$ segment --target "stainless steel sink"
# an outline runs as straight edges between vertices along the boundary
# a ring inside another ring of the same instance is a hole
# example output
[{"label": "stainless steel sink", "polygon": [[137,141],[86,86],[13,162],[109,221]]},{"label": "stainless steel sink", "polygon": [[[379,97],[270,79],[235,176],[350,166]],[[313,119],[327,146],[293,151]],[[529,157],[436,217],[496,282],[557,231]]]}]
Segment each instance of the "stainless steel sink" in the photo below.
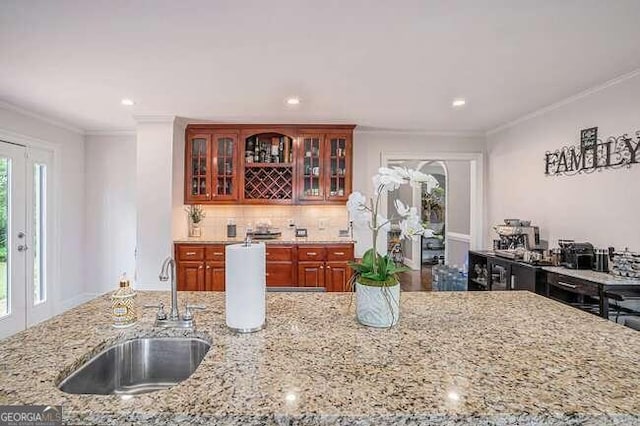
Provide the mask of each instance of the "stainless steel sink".
[{"label": "stainless steel sink", "polygon": [[60,390],[73,394],[104,394],[133,395],[165,389],[186,379],[195,371],[210,348],[209,342],[196,338],[176,338],[154,337],[128,340],[106,348],[67,377],[58,386]]}]

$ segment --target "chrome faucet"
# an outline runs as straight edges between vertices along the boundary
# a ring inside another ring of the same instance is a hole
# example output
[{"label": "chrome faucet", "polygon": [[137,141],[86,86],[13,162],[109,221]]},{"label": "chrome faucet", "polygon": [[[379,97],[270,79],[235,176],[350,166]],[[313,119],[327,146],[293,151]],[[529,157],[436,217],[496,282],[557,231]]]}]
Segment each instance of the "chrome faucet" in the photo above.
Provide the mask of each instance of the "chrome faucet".
[{"label": "chrome faucet", "polygon": [[178,328],[192,328],[196,325],[193,316],[193,310],[205,310],[204,306],[186,304],[184,315],[180,316],[177,297],[177,286],[175,278],[175,260],[170,256],[164,260],[159,277],[160,281],[166,282],[171,279],[171,308],[168,316],[164,310],[164,304],[160,303],[156,305],[145,305],[145,308],[157,308],[155,326],[160,327],[169,328],[173,327]]},{"label": "chrome faucet", "polygon": [[169,255],[164,261],[162,265],[161,270],[159,277],[160,281],[166,282],[165,281],[169,280],[169,270],[170,268],[171,288],[171,305],[170,312],[168,318],[171,320],[178,320],[180,317],[178,308],[177,295],[177,285],[175,279],[175,262],[173,258]]}]

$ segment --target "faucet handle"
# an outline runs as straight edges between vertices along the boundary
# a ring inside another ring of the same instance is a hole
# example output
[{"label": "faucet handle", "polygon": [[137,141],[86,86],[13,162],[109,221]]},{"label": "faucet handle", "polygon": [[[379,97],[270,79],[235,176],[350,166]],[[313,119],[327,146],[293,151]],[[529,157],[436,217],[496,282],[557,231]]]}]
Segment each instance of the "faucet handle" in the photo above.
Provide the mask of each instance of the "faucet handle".
[{"label": "faucet handle", "polygon": [[155,305],[144,305],[144,308],[157,308],[158,310],[156,313],[156,319],[159,320],[164,320],[167,318],[167,314],[164,310],[164,303],[160,302],[159,304]]},{"label": "faucet handle", "polygon": [[206,307],[201,305],[194,305],[186,304],[185,309],[185,311],[183,315],[183,320],[188,321],[192,320],[193,318],[193,314],[192,310],[206,310]]}]

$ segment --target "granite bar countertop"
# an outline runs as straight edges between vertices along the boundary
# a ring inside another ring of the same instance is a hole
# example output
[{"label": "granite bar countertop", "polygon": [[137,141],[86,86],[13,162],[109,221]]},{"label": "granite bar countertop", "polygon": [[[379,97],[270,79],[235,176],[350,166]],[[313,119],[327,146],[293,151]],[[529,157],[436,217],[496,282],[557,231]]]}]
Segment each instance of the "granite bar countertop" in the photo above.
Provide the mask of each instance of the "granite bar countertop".
[{"label": "granite bar countertop", "polygon": [[[250,335],[234,335],[224,325],[224,292],[179,293],[180,304],[187,302],[207,305],[207,311],[197,313],[197,331],[153,330],[151,310],[135,327],[120,331],[109,326],[110,299],[107,294],[0,342],[0,404],[62,404],[64,421],[69,424],[146,424],[303,425],[490,424],[619,425],[640,423],[640,333],[531,293],[512,291],[508,292],[473,292],[401,293],[401,323],[392,329],[374,329],[359,325],[355,319],[351,293],[283,293],[267,295],[267,329]],[[196,335],[211,342],[211,349],[193,375],[176,387],[127,399],[118,396],[72,395],[57,390],[56,383],[68,372],[109,343],[143,335]],[[138,305],[170,300],[167,292],[140,292]]]},{"label": "granite bar countertop", "polygon": [[562,267],[543,267],[542,269],[546,271],[558,274],[577,278],[605,285],[640,285],[640,280],[627,278],[617,277],[608,273],[599,272],[591,270],[573,269]]}]

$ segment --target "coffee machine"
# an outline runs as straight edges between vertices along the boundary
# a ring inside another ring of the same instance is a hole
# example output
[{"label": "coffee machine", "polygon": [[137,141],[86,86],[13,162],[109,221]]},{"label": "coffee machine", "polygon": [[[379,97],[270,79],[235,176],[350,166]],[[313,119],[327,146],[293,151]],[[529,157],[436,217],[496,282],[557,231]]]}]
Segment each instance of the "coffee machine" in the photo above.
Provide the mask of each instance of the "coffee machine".
[{"label": "coffee machine", "polygon": [[533,251],[541,249],[540,244],[540,236],[539,227],[535,226],[531,226],[529,221],[527,226],[520,225],[498,225],[494,226],[494,229],[500,238],[496,245],[498,250],[512,250],[518,248],[523,248],[526,250]]},{"label": "coffee machine", "polygon": [[562,254],[561,257],[561,265],[571,269],[593,269],[595,254],[593,245],[590,243],[578,243],[566,240],[562,240],[561,249]]}]

